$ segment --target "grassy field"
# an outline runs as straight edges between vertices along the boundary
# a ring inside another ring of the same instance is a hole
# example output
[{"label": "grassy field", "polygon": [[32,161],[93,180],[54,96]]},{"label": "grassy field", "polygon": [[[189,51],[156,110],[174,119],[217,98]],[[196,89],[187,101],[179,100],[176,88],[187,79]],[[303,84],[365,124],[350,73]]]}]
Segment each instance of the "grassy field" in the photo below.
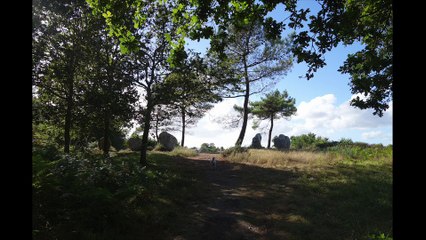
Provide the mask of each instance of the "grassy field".
[{"label": "grassy field", "polygon": [[33,239],[267,239],[391,239],[392,233],[392,148],[378,149],[337,149],[326,152],[284,152],[261,150],[254,150],[229,156],[225,159],[218,155],[219,162],[217,169],[212,169],[207,161],[185,158],[180,155],[194,155],[178,151],[169,154],[154,152],[149,153],[149,167],[144,169],[138,165],[138,153],[119,153],[106,161],[99,156],[59,157],[49,159],[41,153],[33,153]]},{"label": "grassy field", "polygon": [[[281,173],[265,177],[260,174],[251,174],[246,176],[248,182],[257,179],[261,179],[260,184],[266,188],[276,186],[277,191],[291,190],[291,194],[276,194],[278,198],[286,199],[286,207],[279,216],[280,221],[276,222],[278,229],[285,229],[293,234],[287,239],[391,239],[386,237],[392,235],[392,148],[376,149],[352,149],[348,148],[325,152],[285,152],[262,150],[254,150],[229,156],[229,160],[234,163],[242,163],[290,173],[294,176],[290,182],[284,179],[280,180]],[[266,202],[270,206],[279,209],[280,203]]]}]

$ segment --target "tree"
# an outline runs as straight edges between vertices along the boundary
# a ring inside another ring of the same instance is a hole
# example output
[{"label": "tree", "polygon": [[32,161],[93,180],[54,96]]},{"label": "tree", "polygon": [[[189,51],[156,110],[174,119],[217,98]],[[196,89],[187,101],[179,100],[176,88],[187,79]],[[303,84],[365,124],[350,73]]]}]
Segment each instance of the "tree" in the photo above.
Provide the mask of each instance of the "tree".
[{"label": "tree", "polygon": [[291,37],[283,40],[279,39],[269,40],[266,37],[266,32],[259,23],[255,24],[244,25],[239,27],[234,26],[229,29],[229,35],[228,44],[225,48],[225,52],[233,64],[234,71],[240,78],[240,82],[232,90],[231,97],[244,97],[242,117],[242,125],[240,133],[236,142],[236,146],[242,144],[247,126],[249,111],[249,99],[251,95],[260,93],[269,86],[274,83],[275,77],[281,75],[286,74],[292,66],[291,47]]},{"label": "tree", "polygon": [[104,155],[108,155],[109,151],[109,139],[111,139],[111,132],[113,129],[113,125],[126,125],[134,116],[134,105],[137,100],[137,93],[132,81],[132,77],[129,75],[130,69],[128,57],[121,54],[117,41],[107,35],[105,28],[102,24],[97,27],[93,25],[95,28],[90,42],[91,46],[87,51],[90,57],[89,70],[87,74],[88,78],[84,92],[86,104],[86,116],[91,116],[90,123],[93,126],[101,125],[102,138],[104,139],[102,148]]},{"label": "tree", "polygon": [[196,55],[184,63],[184,67],[170,74],[163,86],[168,94],[162,96],[169,99],[171,111],[177,113],[180,124],[182,136],[181,137],[181,146],[184,146],[186,128],[196,123],[199,119],[203,117],[205,113],[213,107],[212,103],[222,100],[213,86],[212,78],[206,75],[207,67],[203,62],[203,59]]},{"label": "tree", "polygon": [[350,74],[350,85],[352,94],[362,94],[364,98],[357,97],[351,101],[351,105],[363,109],[370,108],[374,109],[373,114],[383,116],[383,112],[389,107],[388,103],[392,96],[392,84],[393,78],[392,74],[393,42],[393,16],[391,0],[379,0],[375,1],[367,0],[356,1],[348,0],[331,1],[325,0],[320,2],[322,9],[314,16],[310,16],[309,31],[301,31],[295,39],[296,47],[294,52],[297,56],[299,62],[304,61],[308,63],[309,69],[306,75],[308,79],[313,77],[313,72],[325,65],[323,55],[341,43],[348,45],[357,41],[363,44],[363,49],[349,56],[338,70],[342,73]]},{"label": "tree", "polygon": [[89,32],[86,28],[88,24],[87,17],[89,8],[84,1],[75,1],[51,2],[38,0],[33,3],[34,14],[33,29],[33,86],[35,86],[35,92],[33,95],[39,99],[43,106],[50,115],[48,118],[57,125],[62,125],[64,152],[69,154],[70,150],[72,124],[76,116],[76,111],[77,103],[81,96],[78,91],[79,85],[83,78],[81,72],[84,66],[81,59],[84,54],[85,39],[90,36]]},{"label": "tree", "polygon": [[153,132],[151,133],[157,142],[159,139],[159,133],[163,131],[167,132],[170,131],[179,130],[174,126],[173,125],[173,119],[172,121],[173,116],[177,115],[176,111],[177,110],[167,105],[163,105],[159,104],[154,107],[152,114],[152,121],[154,122],[152,128],[153,128]]},{"label": "tree", "polygon": [[[171,18],[180,26],[176,30],[180,37],[169,41],[173,44],[173,50],[171,54],[171,60],[180,58],[175,56],[175,50],[182,49],[187,37],[194,41],[203,38],[211,40],[211,49],[220,53],[221,58],[226,58],[225,50],[227,34],[226,30],[229,26],[260,22],[264,28],[268,39],[275,39],[287,28],[297,30],[304,27],[310,17],[307,29],[296,33],[295,40],[296,46],[292,50],[298,62],[305,62],[308,66],[308,70],[305,76],[309,81],[317,70],[325,66],[324,54],[340,43],[351,44],[355,41],[359,41],[363,44],[364,49],[350,56],[340,70],[351,75],[351,87],[352,93],[362,93],[366,99],[355,98],[351,104],[362,109],[371,108],[375,110],[374,114],[382,116],[382,112],[388,108],[388,103],[391,99],[392,93],[393,19],[392,0],[362,0],[358,1],[348,0],[316,0],[321,6],[321,10],[314,16],[308,16],[310,9],[298,9],[296,0],[279,1],[273,0],[254,1],[238,0],[179,0],[172,10]],[[128,19],[137,23],[144,18],[144,14],[139,11],[130,11],[145,2],[141,0],[115,0],[103,1],[87,0],[96,11],[101,11],[109,23],[109,29],[119,35],[124,43],[132,41],[128,28],[123,25],[119,19]],[[289,14],[282,23],[266,15],[277,8],[281,2],[284,6],[284,14]]]},{"label": "tree", "polygon": [[[141,107],[143,124],[142,148],[141,149],[140,162],[142,166],[147,166],[147,151],[149,131],[151,127],[151,117],[155,106],[159,104],[167,104],[167,99],[162,98],[164,88],[161,87],[168,75],[172,74],[172,67],[168,61],[172,48],[168,41],[169,38],[174,39],[176,35],[175,32],[176,25],[170,20],[170,14],[172,5],[155,1],[146,3],[137,10],[144,14],[144,20],[133,25],[137,28],[132,28],[132,32],[128,35],[137,40],[124,45],[122,41],[120,47],[123,53],[128,53],[132,59],[132,74],[135,84],[144,90],[143,97],[143,102],[146,107]],[[186,53],[182,51],[182,59],[186,58]],[[126,19],[117,19],[121,21]]]},{"label": "tree", "polygon": [[[111,131],[118,131],[133,115],[132,105],[136,100],[136,91],[130,84],[124,57],[120,53],[117,41],[107,36],[103,19],[92,15],[89,7],[85,1],[77,1],[51,2],[50,1],[36,1],[34,6],[36,23],[33,27],[33,83],[35,87],[35,95],[42,107],[46,118],[56,125],[63,125],[64,139],[64,152],[69,153],[71,144],[78,148],[82,148],[95,138],[110,139]],[[104,153],[108,153],[110,141],[102,141],[105,143],[103,147]],[[98,133],[103,133],[101,137]]]},{"label": "tree", "polygon": [[267,148],[270,148],[271,137],[274,124],[274,119],[278,119],[281,117],[287,118],[295,114],[297,110],[295,106],[295,99],[288,96],[287,90],[280,93],[277,89],[276,91],[266,94],[265,98],[261,98],[261,100],[251,103],[252,108],[251,112],[260,120],[265,120],[270,119],[270,126],[268,138],[268,143]]}]

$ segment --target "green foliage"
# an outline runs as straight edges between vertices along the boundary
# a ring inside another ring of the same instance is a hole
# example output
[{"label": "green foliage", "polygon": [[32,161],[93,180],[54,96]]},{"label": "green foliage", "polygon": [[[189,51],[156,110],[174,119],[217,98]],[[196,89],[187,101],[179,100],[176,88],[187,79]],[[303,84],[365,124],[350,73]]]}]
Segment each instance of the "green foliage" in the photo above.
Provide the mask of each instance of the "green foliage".
[{"label": "green foliage", "polygon": [[[215,0],[200,0],[198,1],[158,1],[163,5],[169,4],[171,14],[170,19],[178,26],[174,31],[178,36],[172,38],[168,35],[167,40],[172,47],[170,59],[179,61],[178,53],[184,44],[185,38],[189,37],[192,40],[211,39],[211,51],[216,51],[222,59],[226,58],[225,50],[228,43],[229,26],[234,26],[239,30],[251,23],[258,23],[264,28],[266,40],[278,39],[283,31],[292,29],[297,30],[303,28],[307,29],[296,34],[294,40],[295,46],[292,51],[298,62],[304,62],[309,66],[305,77],[310,80],[316,71],[326,65],[324,55],[340,43],[348,45],[360,40],[363,45],[364,49],[348,57],[340,71],[351,75],[351,89],[354,94],[359,93],[367,97],[366,99],[353,99],[352,104],[362,109],[367,108],[374,108],[374,114],[380,115],[389,107],[387,103],[391,100],[392,90],[393,12],[391,0],[383,0],[373,1],[369,0],[355,1],[348,0],[334,1],[321,1],[321,7],[316,15],[310,14],[310,9],[299,9],[296,0],[282,2],[284,7],[284,13],[289,16],[282,22],[278,22],[267,14],[274,10],[280,2],[271,0],[250,2],[238,0],[224,2]],[[148,4],[142,0],[106,1],[98,1],[88,0],[95,14],[104,15],[109,30],[119,37],[123,45],[131,45],[139,40],[136,36],[129,37],[128,33],[133,26],[141,26],[149,16],[149,11],[141,11]],[[219,31],[212,31],[213,27]]]},{"label": "green foliage", "polygon": [[291,149],[297,150],[308,151],[325,151],[330,152],[337,153],[349,159],[375,159],[392,158],[392,145],[385,147],[381,144],[369,144],[362,142],[354,142],[350,139],[343,138],[339,141],[331,141],[327,138],[317,136],[313,133],[309,133],[298,136],[291,136]]},{"label": "green foliage", "polygon": [[63,130],[59,127],[53,124],[47,123],[41,123],[37,124],[33,124],[33,130],[32,128],[33,134],[33,146],[44,146],[51,145],[57,148],[61,147],[60,146],[63,142],[62,138],[63,134]]},{"label": "green foliage", "polygon": [[290,147],[291,149],[300,150],[315,150],[324,149],[324,147],[327,147],[329,142],[328,138],[324,138],[319,136],[317,136],[313,133],[309,133],[307,134],[303,134],[299,136],[294,136],[290,137],[291,142]]},{"label": "green foliage", "polygon": [[393,240],[393,237],[389,236],[390,235],[386,235],[383,233],[380,233],[376,234],[372,234],[368,235],[368,240]]},{"label": "green foliage", "polygon": [[356,142],[350,145],[346,144],[341,145],[341,144],[335,145],[337,146],[329,147],[327,150],[331,152],[335,152],[344,156],[349,159],[357,160],[374,159],[381,159],[392,158],[393,149],[392,146],[388,146],[384,147],[381,145],[374,145],[376,144],[368,145],[370,144]]},{"label": "green foliage", "polygon": [[256,129],[259,125],[260,120],[270,120],[270,126],[268,138],[268,148],[270,148],[271,136],[273,128],[273,120],[281,117],[288,118],[296,113],[297,109],[295,106],[295,99],[290,97],[285,89],[282,94],[278,90],[266,94],[264,98],[262,96],[261,101],[251,102],[251,112],[256,118],[253,125],[253,129]]},{"label": "green foliage", "polygon": [[294,114],[295,114],[297,110],[295,106],[295,99],[288,96],[287,90],[282,92],[284,93],[280,93],[277,89],[276,91],[266,94],[260,101],[252,102],[251,103],[252,108],[251,113],[257,117],[261,119],[269,119],[273,118],[276,119],[280,117],[278,116],[285,117],[289,117]]},{"label": "green foliage", "polygon": [[214,143],[205,143],[201,144],[199,151],[201,153],[218,153],[220,149],[216,147]]},{"label": "green foliage", "polygon": [[149,138],[147,142],[148,149],[149,148],[153,149],[157,146],[158,142],[157,141],[150,138]]},{"label": "green foliage", "polygon": [[185,176],[183,172],[176,171],[177,166],[172,165],[175,161],[166,155],[149,155],[151,165],[149,170],[141,167],[137,160],[139,154],[120,154],[116,157],[105,159],[100,156],[63,156],[54,162],[44,158],[39,154],[33,154],[32,160],[33,168],[32,182],[33,200],[33,239],[121,239],[130,240],[136,238],[140,239],[167,238],[167,232],[174,228],[169,219],[172,218],[181,222],[181,218],[176,216],[176,212],[184,211],[181,204],[201,196],[198,192],[204,188],[193,181],[189,174]]}]

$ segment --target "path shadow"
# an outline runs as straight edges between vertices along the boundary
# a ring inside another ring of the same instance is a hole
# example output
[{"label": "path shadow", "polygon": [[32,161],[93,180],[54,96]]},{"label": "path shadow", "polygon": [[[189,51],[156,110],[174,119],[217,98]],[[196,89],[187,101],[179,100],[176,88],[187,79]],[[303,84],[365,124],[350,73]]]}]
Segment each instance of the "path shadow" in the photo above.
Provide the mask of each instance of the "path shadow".
[{"label": "path shadow", "polygon": [[[336,166],[324,175],[307,176],[306,173],[289,170],[281,170],[228,162],[219,159],[217,168],[212,168],[208,160],[194,160],[183,158],[174,158],[175,170],[186,174],[195,176],[208,189],[199,201],[195,199],[183,206],[190,214],[186,216],[184,221],[178,222],[177,232],[171,233],[172,239],[305,239],[366,239],[367,234],[373,231],[391,231],[392,217],[391,182],[380,174],[380,167],[367,169],[363,168],[349,168]],[[328,176],[335,177],[337,181],[328,181],[322,178]],[[338,179],[348,179],[339,182]]]}]

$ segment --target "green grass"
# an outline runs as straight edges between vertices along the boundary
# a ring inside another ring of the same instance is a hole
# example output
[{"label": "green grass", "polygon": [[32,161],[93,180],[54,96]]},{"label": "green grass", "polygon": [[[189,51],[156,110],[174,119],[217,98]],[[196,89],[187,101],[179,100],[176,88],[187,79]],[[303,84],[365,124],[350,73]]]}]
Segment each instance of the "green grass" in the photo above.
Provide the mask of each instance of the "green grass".
[{"label": "green grass", "polygon": [[[392,148],[354,148],[348,147],[346,148],[335,148],[325,152],[316,152],[294,151],[284,152],[269,150],[257,150],[251,149],[247,152],[230,155],[227,159],[236,164],[242,163],[248,166],[257,166],[271,170],[269,171],[252,170],[243,176],[245,182],[258,182],[252,188],[253,192],[260,192],[268,198],[262,198],[262,204],[276,211],[269,211],[270,217],[274,219],[273,224],[278,236],[289,239],[378,239],[382,236],[387,236],[381,239],[391,239],[392,233]],[[258,222],[267,221],[267,218],[259,218]],[[279,229],[286,229],[280,236]]]},{"label": "green grass", "polygon": [[[210,168],[208,162],[185,159],[174,153],[150,152],[148,156],[149,168],[141,168],[138,162],[139,153],[119,152],[111,159],[103,159],[101,155],[84,155],[69,158],[59,157],[46,158],[46,152],[33,153],[33,239],[173,239],[179,235],[184,239],[209,239],[210,229],[205,227],[216,215],[231,223],[216,226],[225,227],[229,239],[240,239],[242,231],[247,231],[247,224],[258,227],[260,233],[251,233],[254,239],[324,240],[343,239],[392,239],[392,148],[362,149],[336,148],[325,152],[284,152],[261,150],[253,150],[230,157],[231,162],[214,170]],[[228,191],[233,201],[221,200],[224,190]],[[212,208],[216,203],[217,211]]]}]

